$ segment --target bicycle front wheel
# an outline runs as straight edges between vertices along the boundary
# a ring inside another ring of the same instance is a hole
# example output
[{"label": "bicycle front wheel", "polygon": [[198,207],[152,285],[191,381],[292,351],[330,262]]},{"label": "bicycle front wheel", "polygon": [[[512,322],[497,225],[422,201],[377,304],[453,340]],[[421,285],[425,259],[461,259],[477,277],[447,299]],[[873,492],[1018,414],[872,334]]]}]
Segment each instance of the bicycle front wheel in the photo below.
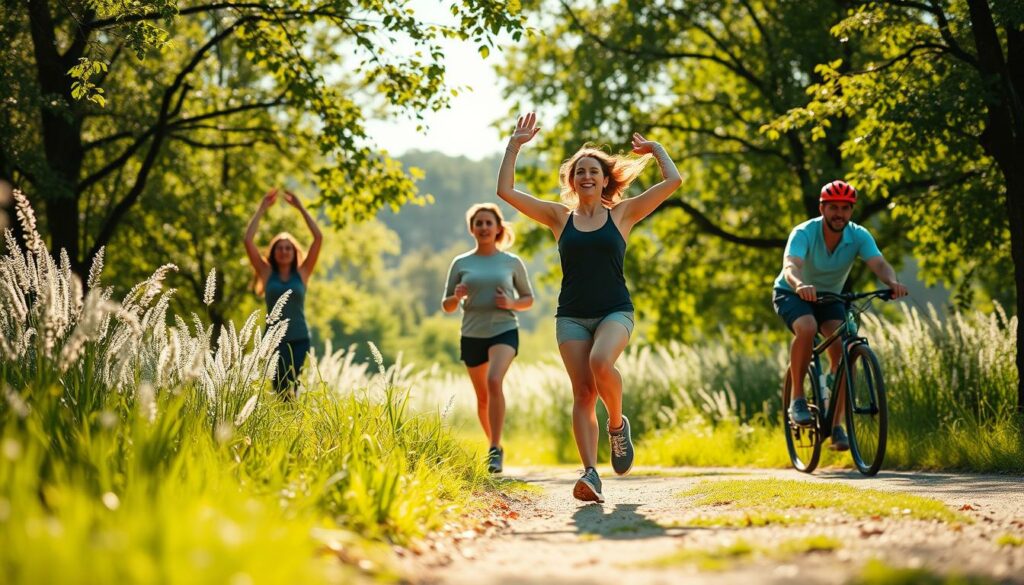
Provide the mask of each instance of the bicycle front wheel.
[{"label": "bicycle front wheel", "polygon": [[878,359],[868,346],[862,344],[851,347],[849,354],[851,379],[848,385],[846,418],[852,457],[857,468],[863,475],[874,476],[881,467],[885,455],[887,432],[887,408],[885,387]]},{"label": "bicycle front wheel", "polygon": [[814,398],[818,393],[815,385],[817,381],[811,373],[812,368],[808,368],[808,374],[804,378],[804,386],[805,396],[811,410],[815,415],[815,425],[810,427],[801,427],[791,421],[789,415],[789,408],[792,398],[792,379],[787,368],[783,388],[783,425],[790,459],[794,468],[801,472],[810,473],[815,469],[819,461],[821,450],[821,436],[818,430],[818,407]]}]

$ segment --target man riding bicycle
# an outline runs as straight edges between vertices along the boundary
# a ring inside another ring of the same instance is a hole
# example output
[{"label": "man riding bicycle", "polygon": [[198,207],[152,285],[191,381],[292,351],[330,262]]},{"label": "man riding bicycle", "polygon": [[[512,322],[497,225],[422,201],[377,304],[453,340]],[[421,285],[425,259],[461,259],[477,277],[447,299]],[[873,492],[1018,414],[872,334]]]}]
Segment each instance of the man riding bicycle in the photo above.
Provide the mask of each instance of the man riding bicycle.
[{"label": "man riding bicycle", "polygon": [[[843,303],[816,303],[818,292],[841,292],[856,257],[861,257],[876,276],[892,290],[893,298],[905,296],[908,290],[899,282],[892,266],[884,259],[871,234],[865,228],[850,221],[857,194],[854,188],[841,180],[835,180],[822,187],[819,202],[821,216],[799,224],[790,233],[784,253],[783,267],[774,284],[773,303],[776,312],[795,335],[791,348],[792,401],[789,410],[790,421],[801,426],[813,426],[814,419],[804,394],[804,381],[811,359],[815,335],[820,331],[825,337],[834,332],[846,318]],[[845,406],[840,388],[836,396],[835,425],[831,432],[833,450],[846,451],[850,446],[841,422]],[[833,343],[828,348],[831,372],[834,380],[841,355],[841,345]]]}]

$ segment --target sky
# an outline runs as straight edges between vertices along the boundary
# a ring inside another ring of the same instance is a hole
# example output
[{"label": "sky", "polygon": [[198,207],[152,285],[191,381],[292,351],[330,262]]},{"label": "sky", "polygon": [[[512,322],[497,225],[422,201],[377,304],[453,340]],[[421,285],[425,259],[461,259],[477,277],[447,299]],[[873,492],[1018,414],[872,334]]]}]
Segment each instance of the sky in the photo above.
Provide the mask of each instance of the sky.
[{"label": "sky", "polygon": [[[482,57],[473,43],[446,39],[441,44],[445,53],[446,79],[448,87],[472,89],[451,98],[449,109],[438,112],[426,112],[423,122],[398,117],[387,121],[377,120],[368,121],[367,129],[378,147],[397,157],[410,150],[436,150],[452,156],[462,155],[475,160],[503,151],[505,140],[491,124],[496,120],[507,117],[511,103],[503,98],[494,66],[503,58],[499,49],[492,50],[487,60]],[[433,0],[416,0],[410,4],[424,20],[435,22],[448,21],[447,5]],[[422,123],[426,126],[425,131],[417,132],[416,126]],[[514,118],[507,126],[514,126]]]}]

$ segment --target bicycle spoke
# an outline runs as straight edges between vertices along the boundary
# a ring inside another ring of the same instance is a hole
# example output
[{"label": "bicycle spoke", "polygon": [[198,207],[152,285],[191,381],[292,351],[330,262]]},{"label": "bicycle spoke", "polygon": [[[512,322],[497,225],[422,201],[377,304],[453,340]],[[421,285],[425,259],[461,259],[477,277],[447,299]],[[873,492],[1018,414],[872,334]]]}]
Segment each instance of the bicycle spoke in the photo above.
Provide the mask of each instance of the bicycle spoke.
[{"label": "bicycle spoke", "polygon": [[867,475],[874,475],[878,470],[884,457],[887,427],[887,414],[885,400],[885,390],[877,360],[872,352],[865,346],[857,346],[850,351],[850,367],[851,379],[848,385],[848,408],[847,420],[853,458],[858,470]]},{"label": "bicycle spoke", "polygon": [[[821,444],[819,435],[816,427],[800,427],[791,422],[788,415],[788,408],[791,402],[792,384],[787,372],[783,385],[783,425],[791,461],[795,469],[808,473],[814,470],[820,457]],[[805,395],[812,412],[816,412],[817,408],[814,397],[816,393],[815,381],[809,371],[804,380]]]}]

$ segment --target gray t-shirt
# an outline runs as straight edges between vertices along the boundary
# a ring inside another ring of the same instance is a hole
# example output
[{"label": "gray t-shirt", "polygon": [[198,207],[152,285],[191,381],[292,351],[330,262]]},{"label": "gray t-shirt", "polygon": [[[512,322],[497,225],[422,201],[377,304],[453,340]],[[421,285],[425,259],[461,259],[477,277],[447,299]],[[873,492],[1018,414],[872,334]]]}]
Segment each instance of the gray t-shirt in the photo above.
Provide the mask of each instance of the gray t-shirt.
[{"label": "gray t-shirt", "polygon": [[490,338],[518,327],[518,320],[514,311],[495,307],[495,296],[499,287],[508,298],[533,294],[525,265],[517,255],[502,251],[489,256],[478,255],[471,251],[456,257],[450,265],[444,296],[453,296],[456,285],[462,283],[469,287],[468,296],[461,301],[463,313],[461,336],[477,338]]}]

